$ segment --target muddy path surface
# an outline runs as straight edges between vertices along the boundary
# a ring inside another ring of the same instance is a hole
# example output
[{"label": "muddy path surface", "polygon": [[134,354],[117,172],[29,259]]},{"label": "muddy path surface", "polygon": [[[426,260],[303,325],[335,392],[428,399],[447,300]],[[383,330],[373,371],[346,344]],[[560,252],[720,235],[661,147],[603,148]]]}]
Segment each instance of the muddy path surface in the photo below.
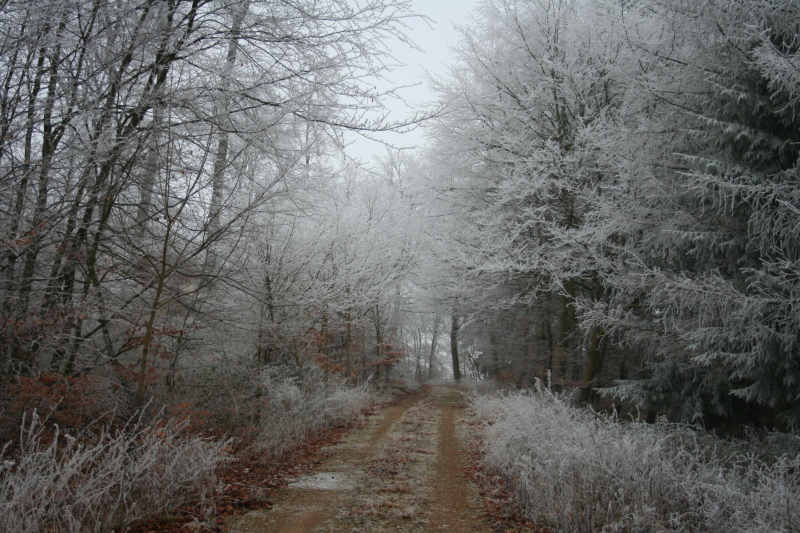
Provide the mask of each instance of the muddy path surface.
[{"label": "muddy path surface", "polygon": [[463,400],[461,393],[450,387],[429,387],[423,392],[377,414],[362,428],[356,429],[345,441],[328,449],[327,457],[314,471],[296,479],[276,495],[272,509],[256,511],[239,517],[229,524],[232,533],[297,533],[418,532],[445,531],[453,533],[488,533],[490,529],[478,514],[476,490],[464,479],[459,451],[477,430],[465,421],[466,414],[458,406]]}]

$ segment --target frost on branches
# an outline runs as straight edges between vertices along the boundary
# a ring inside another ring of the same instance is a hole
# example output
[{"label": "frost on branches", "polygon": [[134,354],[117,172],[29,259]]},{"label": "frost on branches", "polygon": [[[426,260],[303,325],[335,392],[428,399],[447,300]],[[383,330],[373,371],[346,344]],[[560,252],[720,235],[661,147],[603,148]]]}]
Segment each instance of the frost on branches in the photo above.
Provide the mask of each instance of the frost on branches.
[{"label": "frost on branches", "polygon": [[796,2],[670,1],[660,3],[496,0],[482,4],[472,32],[465,33],[455,68],[438,86],[448,110],[437,125],[431,173],[439,178],[441,197],[449,197],[476,237],[469,241],[469,279],[494,291],[481,319],[512,314],[529,354],[503,356],[509,363],[495,364],[488,355],[497,352],[504,325],[474,329],[487,373],[498,376],[506,372],[519,384],[552,371],[555,384],[581,386],[583,400],[591,399],[593,388],[677,419],[721,423],[725,420],[788,427],[800,421],[800,254],[800,196],[798,184],[798,7]]}]

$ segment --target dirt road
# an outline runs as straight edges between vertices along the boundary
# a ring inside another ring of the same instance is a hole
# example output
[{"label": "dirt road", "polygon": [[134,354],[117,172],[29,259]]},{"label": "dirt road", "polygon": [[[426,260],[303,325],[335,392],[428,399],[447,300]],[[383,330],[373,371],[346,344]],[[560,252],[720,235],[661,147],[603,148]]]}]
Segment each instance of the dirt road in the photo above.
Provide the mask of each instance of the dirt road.
[{"label": "dirt road", "polygon": [[459,391],[446,387],[432,387],[396,406],[387,409],[372,418],[366,426],[353,432],[344,442],[331,448],[329,457],[315,471],[295,480],[273,500],[275,504],[271,510],[256,511],[238,518],[231,526],[232,533],[300,533],[415,532],[446,531],[452,533],[478,533],[490,531],[474,510],[475,493],[462,475],[460,458],[457,451],[473,429],[463,422],[463,412],[455,407],[463,400]]}]

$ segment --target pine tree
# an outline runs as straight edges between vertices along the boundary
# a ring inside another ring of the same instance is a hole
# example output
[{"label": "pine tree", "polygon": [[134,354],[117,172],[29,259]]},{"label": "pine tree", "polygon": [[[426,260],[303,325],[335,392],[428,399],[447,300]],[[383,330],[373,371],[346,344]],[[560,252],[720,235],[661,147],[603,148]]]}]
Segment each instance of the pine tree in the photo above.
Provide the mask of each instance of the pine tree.
[{"label": "pine tree", "polygon": [[663,4],[638,20],[637,30],[649,29],[650,34],[631,32],[631,45],[643,53],[637,98],[649,100],[649,115],[628,133],[641,136],[641,129],[649,130],[650,145],[669,146],[667,150],[649,153],[648,176],[627,177],[626,197],[608,201],[618,210],[629,205],[636,222],[616,225],[624,243],[620,250],[626,265],[610,279],[616,305],[587,315],[586,323],[597,323],[622,333],[622,339],[643,352],[646,377],[621,383],[613,392],[680,419],[726,417],[755,423],[798,422],[800,390],[800,328],[798,324],[798,232],[800,225],[797,165],[800,118],[796,114],[797,82],[791,73],[797,59],[797,2],[774,3],[717,1],[700,3],[676,1]]}]

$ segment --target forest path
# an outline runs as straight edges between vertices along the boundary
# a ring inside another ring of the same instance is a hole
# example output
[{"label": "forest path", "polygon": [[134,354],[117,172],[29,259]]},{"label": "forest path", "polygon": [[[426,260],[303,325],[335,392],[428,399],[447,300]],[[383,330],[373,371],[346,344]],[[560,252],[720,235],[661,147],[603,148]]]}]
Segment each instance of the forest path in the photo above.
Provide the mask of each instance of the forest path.
[{"label": "forest path", "polygon": [[250,512],[230,524],[232,533],[298,533],[417,532],[444,531],[455,533],[489,532],[488,526],[479,519],[473,504],[477,499],[475,491],[464,478],[458,451],[476,429],[465,422],[466,413],[457,407],[463,400],[461,393],[451,387],[426,387],[423,393],[410,397],[399,405],[385,409],[371,419],[365,427],[356,430],[343,442],[328,449],[329,455],[314,471],[296,479],[275,496],[273,509]]}]

